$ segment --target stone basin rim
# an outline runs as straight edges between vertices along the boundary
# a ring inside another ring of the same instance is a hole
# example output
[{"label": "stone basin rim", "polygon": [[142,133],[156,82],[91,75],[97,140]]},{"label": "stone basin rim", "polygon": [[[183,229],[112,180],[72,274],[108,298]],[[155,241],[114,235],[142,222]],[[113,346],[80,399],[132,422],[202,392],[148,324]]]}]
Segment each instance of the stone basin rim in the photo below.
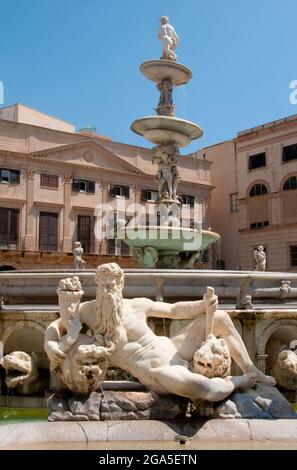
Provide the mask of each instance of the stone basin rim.
[{"label": "stone basin rim", "polygon": [[139,68],[141,73],[149,80],[158,83],[167,78],[171,79],[174,86],[178,86],[185,85],[191,79],[193,75],[191,70],[186,66],[182,64],[175,62],[163,59],[151,59],[141,64]]},{"label": "stone basin rim", "polygon": [[196,124],[190,121],[183,119],[174,117],[164,116],[145,116],[134,121],[131,125],[131,130],[139,135],[143,136],[146,131],[155,130],[166,130],[176,132],[182,134],[186,136],[191,140],[197,139],[203,135],[203,130]]}]

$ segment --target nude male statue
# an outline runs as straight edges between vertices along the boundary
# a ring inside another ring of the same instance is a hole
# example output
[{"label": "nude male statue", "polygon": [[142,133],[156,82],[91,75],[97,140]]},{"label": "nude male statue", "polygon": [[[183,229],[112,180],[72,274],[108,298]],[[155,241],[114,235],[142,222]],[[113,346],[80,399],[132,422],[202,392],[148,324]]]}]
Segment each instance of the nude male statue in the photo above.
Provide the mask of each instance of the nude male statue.
[{"label": "nude male statue", "polygon": [[174,49],[178,46],[180,42],[179,38],[174,29],[172,25],[169,24],[169,20],[167,16],[162,16],[160,19],[160,26],[158,32],[158,38],[162,41],[163,45],[163,50],[161,59],[176,61],[176,55]]},{"label": "nude male statue", "polygon": [[[88,327],[95,343],[105,348],[109,364],[119,367],[127,371],[150,389],[161,394],[175,394],[195,400],[220,401],[229,395],[236,388],[249,388],[258,381],[274,385],[274,379],[266,376],[253,365],[242,340],[226,312],[217,310],[218,298],[214,295],[199,301],[189,301],[173,303],[158,302],[145,298],[124,299],[122,295],[125,274],[115,262],[98,266],[96,273],[97,299],[80,304],[80,321]],[[191,371],[190,364],[195,353],[205,339],[205,329],[206,309],[213,314],[213,334],[225,340],[229,348],[231,356],[245,374],[241,376],[221,378],[217,377],[210,378]],[[65,353],[59,349],[59,340],[65,332],[65,327],[59,318],[48,327],[45,337],[45,349],[54,368],[65,360]],[[171,338],[156,336],[147,324],[148,317],[163,317],[173,319],[190,320],[192,321],[175,336]]]},{"label": "nude male statue", "polygon": [[254,268],[258,271],[265,271],[266,267],[266,254],[262,245],[261,245],[256,249],[254,251],[254,256],[256,263],[256,268]]}]

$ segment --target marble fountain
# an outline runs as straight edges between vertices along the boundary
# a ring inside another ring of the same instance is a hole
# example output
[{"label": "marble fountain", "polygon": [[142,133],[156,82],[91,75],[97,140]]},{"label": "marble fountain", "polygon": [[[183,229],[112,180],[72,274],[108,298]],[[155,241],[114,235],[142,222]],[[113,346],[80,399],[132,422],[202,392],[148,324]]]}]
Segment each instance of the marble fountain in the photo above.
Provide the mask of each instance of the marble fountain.
[{"label": "marble fountain", "polygon": [[[181,157],[178,150],[203,135],[201,128],[192,122],[175,117],[172,96],[173,87],[186,84],[193,76],[189,68],[176,62],[175,50],[180,40],[166,17],[161,17],[158,35],[163,45],[162,59],[145,61],[140,68],[144,76],[156,84],[160,94],[155,116],[147,116],[133,121],[131,129],[155,145],[152,152],[156,163],[159,195],[155,205],[158,225],[120,225],[116,233],[132,248],[141,268],[122,270],[116,263],[102,264],[95,270],[88,270],[80,263],[75,270],[21,271],[0,274],[0,347],[2,371],[2,395],[0,399],[0,449],[229,449],[297,449],[297,422],[292,403],[296,402],[297,376],[297,273],[283,273],[228,271],[199,271],[192,268],[200,252],[220,237],[217,233],[202,230],[201,221],[196,220],[193,227],[184,227],[181,223],[182,203],[177,191],[179,179],[178,162]],[[22,409],[25,416],[38,419],[18,423],[5,421]]]}]

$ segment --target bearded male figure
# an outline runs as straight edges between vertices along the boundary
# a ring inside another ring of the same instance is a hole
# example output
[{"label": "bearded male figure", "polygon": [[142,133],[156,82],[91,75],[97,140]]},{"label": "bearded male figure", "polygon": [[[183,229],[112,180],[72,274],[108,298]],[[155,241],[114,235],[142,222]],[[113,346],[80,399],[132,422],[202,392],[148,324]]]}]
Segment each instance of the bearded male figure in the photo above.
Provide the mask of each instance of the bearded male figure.
[{"label": "bearded male figure", "polygon": [[[96,300],[81,303],[79,309],[80,321],[88,327],[95,343],[105,348],[109,364],[123,369],[127,371],[150,389],[160,394],[175,394],[195,400],[220,401],[227,397],[236,388],[249,388],[257,382],[275,385],[274,379],[266,376],[253,365],[242,340],[226,312],[217,310],[218,300],[216,296],[206,297],[200,301],[189,301],[173,303],[158,302],[145,298],[124,299],[122,295],[124,273],[116,263],[99,265],[96,273],[97,295]],[[191,366],[195,353],[204,341],[206,328],[206,310],[213,315],[213,334],[226,342],[232,358],[243,371],[243,376],[222,378],[218,377],[209,378],[194,371]],[[59,349],[59,340],[65,333],[65,327],[59,318],[48,327],[45,338],[45,349],[50,359],[52,366],[57,367],[65,361],[65,353]],[[192,321],[175,336],[171,338],[156,336],[146,323],[148,317],[162,317]]]}]

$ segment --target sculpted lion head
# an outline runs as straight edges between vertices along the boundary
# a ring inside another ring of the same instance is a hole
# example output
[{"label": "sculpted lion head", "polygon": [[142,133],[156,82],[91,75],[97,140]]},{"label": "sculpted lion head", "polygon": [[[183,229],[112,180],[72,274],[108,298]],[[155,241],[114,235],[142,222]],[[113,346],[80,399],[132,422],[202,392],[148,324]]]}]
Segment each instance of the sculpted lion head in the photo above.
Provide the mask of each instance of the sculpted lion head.
[{"label": "sculpted lion head", "polygon": [[107,356],[105,348],[93,344],[93,339],[87,335],[80,333],[77,340],[68,351],[62,364],[54,369],[53,372],[65,388],[71,390],[76,395],[88,395],[93,391],[100,389],[101,384],[105,379],[106,372],[108,365]]},{"label": "sculpted lion head", "polygon": [[192,372],[211,378],[216,377],[225,377],[230,375],[231,365],[231,358],[229,349],[226,342],[220,338],[216,338],[214,335],[210,334],[207,339],[195,353],[190,367],[191,367]]},{"label": "sculpted lion head", "polygon": [[282,350],[278,355],[277,359],[272,368],[271,373],[275,378],[278,385],[287,390],[292,390],[297,391],[297,355],[295,351],[287,350]]}]

